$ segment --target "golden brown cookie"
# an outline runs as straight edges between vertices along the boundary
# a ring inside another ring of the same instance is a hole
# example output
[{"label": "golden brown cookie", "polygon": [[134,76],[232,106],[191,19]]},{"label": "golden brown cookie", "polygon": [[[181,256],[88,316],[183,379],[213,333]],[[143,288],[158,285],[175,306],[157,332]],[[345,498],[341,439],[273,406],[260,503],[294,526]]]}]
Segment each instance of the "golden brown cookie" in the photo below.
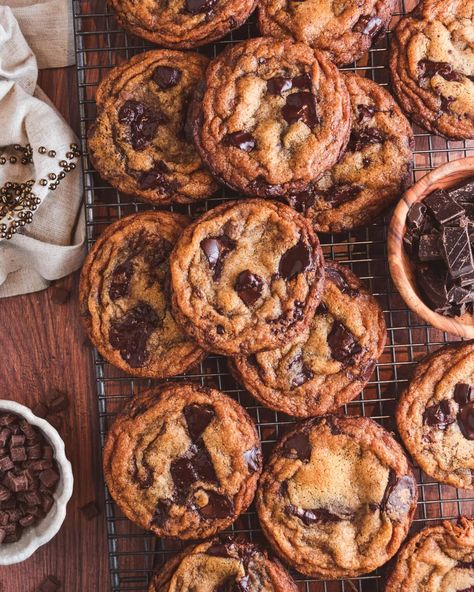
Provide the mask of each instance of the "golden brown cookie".
[{"label": "golden brown cookie", "polygon": [[388,561],[396,552],[408,532],[416,508],[417,492],[415,478],[401,447],[390,434],[374,421],[363,417],[342,417],[330,415],[301,422],[277,444],[261,476],[257,493],[257,511],[264,533],[275,550],[286,562],[305,575],[326,579],[349,578],[370,572]]},{"label": "golden brown cookie", "polygon": [[407,449],[424,472],[439,481],[458,487],[474,490],[474,341],[446,345],[417,364],[413,376],[405,392],[400,397],[396,415],[398,429]]},{"label": "golden brown cookie", "polygon": [[104,472],[107,485],[113,499],[129,519],[158,536],[170,536],[185,539],[209,537],[230,526],[252,501],[261,469],[261,449],[255,425],[243,407],[217,390],[191,383],[166,383],[139,397],[135,397],[117,417],[108,434],[104,450]]},{"label": "golden brown cookie", "polygon": [[171,310],[171,298],[169,284],[169,256],[174,244],[189,221],[186,217],[175,213],[150,211],[122,218],[108,227],[95,244],[86,259],[81,273],[80,290],[80,302],[81,312],[88,335],[101,354],[107,361],[131,375],[155,378],[163,378],[183,373],[203,359],[205,352],[184,333],[176,323]]},{"label": "golden brown cookie", "polygon": [[368,381],[383,350],[386,338],[386,329],[382,310],[374,297],[362,287],[357,277],[349,269],[333,262],[325,261],[325,286],[320,304],[316,311],[310,324],[292,340],[279,349],[261,352],[247,356],[236,356],[227,360],[234,377],[257,399],[265,406],[297,417],[309,417],[334,411],[357,396]]},{"label": "golden brown cookie", "polygon": [[187,131],[186,124],[188,106],[195,88],[204,75],[208,62],[207,58],[199,54],[165,50],[155,50],[139,54],[123,64],[111,70],[99,85],[96,96],[97,118],[90,130],[88,144],[91,161],[101,176],[117,189],[155,204],[188,203],[208,197],[217,190],[217,184],[204,166]]}]

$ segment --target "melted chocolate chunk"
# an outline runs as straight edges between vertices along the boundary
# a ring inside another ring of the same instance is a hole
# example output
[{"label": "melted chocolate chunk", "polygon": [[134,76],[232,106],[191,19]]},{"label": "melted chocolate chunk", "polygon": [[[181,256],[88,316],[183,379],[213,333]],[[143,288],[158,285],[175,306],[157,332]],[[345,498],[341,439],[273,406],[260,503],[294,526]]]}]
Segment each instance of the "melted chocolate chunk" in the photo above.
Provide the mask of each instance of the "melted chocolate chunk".
[{"label": "melted chocolate chunk", "polygon": [[302,192],[288,196],[288,202],[294,209],[300,213],[306,212],[306,210],[314,205],[316,199],[316,195],[314,189],[309,189]]},{"label": "melted chocolate chunk", "polygon": [[139,470],[136,459],[134,457],[133,462],[134,464],[132,474],[132,478],[138,485],[142,489],[148,489],[153,483],[153,472],[151,468],[144,457],[141,460],[141,470]]},{"label": "melted chocolate chunk", "polygon": [[185,0],[185,10],[191,14],[195,14],[207,12],[210,12],[213,8],[217,1],[218,0]]},{"label": "melted chocolate chunk", "polygon": [[285,442],[283,448],[283,455],[287,458],[294,459],[298,459],[304,462],[308,462],[311,457],[311,444],[307,433],[300,432],[289,437]]},{"label": "melted chocolate chunk", "polygon": [[311,252],[309,246],[302,241],[301,241],[286,251],[282,256],[279,263],[279,276],[285,279],[290,279],[295,276],[308,270],[312,264]]},{"label": "melted chocolate chunk", "polygon": [[191,404],[183,408],[183,412],[186,422],[189,435],[192,441],[196,442],[202,435],[215,416],[215,411],[212,405]]},{"label": "melted chocolate chunk", "polygon": [[381,509],[387,513],[392,520],[402,520],[406,514],[410,511],[416,491],[416,485],[412,477],[408,475],[398,478],[393,470],[390,470],[387,486],[385,490],[383,499],[381,505]]},{"label": "melted chocolate chunk", "polygon": [[185,455],[172,461],[170,467],[170,471],[176,490],[180,496],[186,496],[194,482],[201,481],[211,483],[218,483],[218,481],[210,454],[207,450],[203,441],[199,440],[189,448]]},{"label": "melted chocolate chunk", "polygon": [[337,424],[337,420],[335,416],[331,415],[330,415],[326,417],[326,423],[327,425],[330,429],[332,435],[340,435],[342,432]]},{"label": "melted chocolate chunk", "polygon": [[444,399],[438,403],[426,408],[423,414],[423,423],[431,427],[435,427],[441,430],[445,430],[449,424],[454,423],[455,419],[450,404],[450,400]]},{"label": "melted chocolate chunk", "polygon": [[213,491],[206,491],[208,498],[208,503],[206,506],[198,508],[198,512],[205,518],[212,519],[222,519],[226,518],[234,513],[234,506],[232,501],[226,496],[217,493]]},{"label": "melted chocolate chunk", "polygon": [[158,86],[161,90],[165,90],[175,86],[179,83],[182,77],[182,73],[179,69],[171,67],[165,66],[158,66],[155,70],[152,77],[153,80]]},{"label": "melted chocolate chunk", "polygon": [[252,306],[260,297],[263,289],[264,283],[263,279],[259,276],[250,272],[250,270],[245,270],[239,274],[236,280],[234,287],[240,298],[246,306]]},{"label": "melted chocolate chunk", "polygon": [[461,406],[466,404],[474,400],[474,389],[471,384],[462,383],[458,383],[455,387],[453,397],[456,402]]},{"label": "melted chocolate chunk", "polygon": [[312,89],[312,82],[310,74],[306,73],[297,76],[292,79],[292,86],[293,88],[297,88],[301,90],[303,89],[311,91]]},{"label": "melted chocolate chunk", "polygon": [[424,205],[427,206],[429,212],[433,217],[436,223],[441,227],[461,217],[465,214],[464,208],[457,203],[446,191],[440,189],[429,194],[424,200]]},{"label": "melted chocolate chunk", "polygon": [[154,330],[161,326],[162,321],[153,308],[147,302],[139,302],[135,307],[127,311],[123,316],[111,321],[109,333],[109,341],[112,347],[120,351],[120,355],[129,366],[133,368],[142,367],[148,358],[147,342]]},{"label": "melted chocolate chunk", "polygon": [[145,107],[142,103],[135,101],[131,100],[127,100],[121,107],[118,112],[118,119],[120,123],[124,123],[129,124],[133,123],[139,116],[143,114]]},{"label": "melted chocolate chunk", "polygon": [[222,141],[224,145],[236,147],[245,152],[249,152],[254,149],[256,145],[256,141],[252,134],[248,132],[244,131],[239,131],[231,133],[225,135]]},{"label": "melted chocolate chunk", "polygon": [[385,141],[385,137],[377,128],[371,127],[366,127],[358,130],[352,129],[350,137],[347,147],[347,151],[352,152],[356,152],[360,151],[367,146],[382,143]]},{"label": "melted chocolate chunk", "polygon": [[355,297],[359,295],[359,290],[355,288],[351,288],[345,278],[336,268],[330,266],[326,266],[325,271],[326,277],[330,279],[337,287],[341,292],[350,296]]},{"label": "melted chocolate chunk", "polygon": [[336,184],[331,187],[323,192],[321,192],[321,196],[325,199],[326,202],[332,205],[340,205],[347,202],[351,201],[360,194],[360,192],[365,188],[361,185],[355,184]]},{"label": "melted chocolate chunk", "polygon": [[170,195],[180,187],[177,181],[169,181],[166,175],[170,171],[166,164],[162,161],[157,161],[151,169],[147,171],[139,173],[137,180],[138,185],[140,189],[154,189],[159,187],[164,190]]},{"label": "melted chocolate chunk", "polygon": [[129,295],[130,282],[133,270],[133,265],[132,260],[128,259],[115,267],[111,275],[111,280],[109,290],[109,296],[112,301],[125,297]]},{"label": "melted chocolate chunk", "polygon": [[346,363],[351,360],[354,356],[362,352],[362,348],[354,336],[343,324],[336,320],[335,320],[328,336],[327,341],[332,353],[332,357],[338,361]]},{"label": "melted chocolate chunk", "polygon": [[290,504],[285,507],[286,514],[298,517],[307,526],[317,523],[334,523],[351,517],[352,513],[348,512],[341,515],[334,514],[327,510],[322,508],[314,509],[303,509]]},{"label": "melted chocolate chunk", "polygon": [[163,527],[168,518],[170,509],[172,505],[172,501],[165,499],[159,500],[156,506],[155,511],[151,520],[151,525],[155,526],[159,528]]},{"label": "melted chocolate chunk", "polygon": [[249,471],[251,474],[255,472],[260,470],[262,462],[262,457],[260,449],[256,445],[249,450],[244,452],[244,459],[247,464]]},{"label": "melted chocolate chunk", "polygon": [[318,122],[318,118],[316,112],[314,95],[310,92],[306,91],[302,91],[291,94],[287,97],[286,102],[282,109],[282,115],[289,125],[300,120],[304,122],[308,127],[313,128]]},{"label": "melted chocolate chunk", "polygon": [[463,75],[453,69],[452,65],[446,62],[441,62],[424,59],[418,62],[419,79],[427,78],[431,78],[436,75],[443,77],[446,81],[454,81],[459,82],[463,80]]},{"label": "melted chocolate chunk", "polygon": [[469,440],[474,440],[474,400],[462,406],[457,416],[457,421],[460,429],[464,437]]},{"label": "melted chocolate chunk", "polygon": [[166,123],[167,118],[163,113],[149,107],[137,101],[129,100],[124,103],[118,113],[118,118],[121,123],[127,123],[130,127],[130,136],[133,149],[139,151],[144,149],[154,137],[159,124]]},{"label": "melted chocolate chunk", "polygon": [[289,364],[288,368],[291,381],[290,382],[291,388],[295,388],[303,384],[314,377],[314,374],[311,369],[306,366],[300,352]]},{"label": "melted chocolate chunk", "polygon": [[274,95],[280,95],[284,92],[289,90],[293,87],[293,83],[291,78],[286,78],[282,76],[278,76],[272,78],[267,81],[267,90],[269,94]]},{"label": "melted chocolate chunk", "polygon": [[366,15],[361,17],[354,26],[353,29],[355,32],[359,32],[365,35],[372,37],[378,32],[382,24],[382,19],[377,16]]},{"label": "melted chocolate chunk", "polygon": [[213,278],[216,282],[220,278],[225,258],[236,246],[236,242],[225,235],[218,237],[212,237],[201,240],[200,246],[207,258],[211,270],[213,270]]},{"label": "melted chocolate chunk", "polygon": [[357,107],[357,123],[361,124],[365,123],[371,120],[375,112],[377,111],[374,106],[359,104]]}]

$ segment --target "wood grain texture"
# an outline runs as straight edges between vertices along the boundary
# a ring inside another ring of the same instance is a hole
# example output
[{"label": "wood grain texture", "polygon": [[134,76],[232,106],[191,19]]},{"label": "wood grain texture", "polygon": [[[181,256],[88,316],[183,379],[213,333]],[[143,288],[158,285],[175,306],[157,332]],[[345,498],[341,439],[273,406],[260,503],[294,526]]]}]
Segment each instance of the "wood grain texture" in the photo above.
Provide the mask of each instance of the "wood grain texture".
[{"label": "wood grain texture", "polygon": [[426,175],[408,190],[403,195],[395,210],[389,227],[388,242],[388,253],[390,272],[395,285],[408,307],[426,322],[436,328],[449,333],[470,339],[474,338],[474,317],[468,314],[458,317],[452,318],[436,313],[427,306],[421,298],[415,280],[415,265],[406,252],[403,245],[403,237],[406,231],[406,216],[411,205],[417,201],[421,201],[430,193],[438,189],[443,189],[455,186],[474,176],[474,157],[468,157],[444,164]]},{"label": "wood grain texture", "polygon": [[[66,520],[57,536],[49,543],[38,550],[31,558],[20,564],[0,568],[0,592],[34,592],[45,577],[51,573],[62,582],[61,592],[105,592],[109,590],[102,478],[97,409],[91,354],[80,324],[77,301],[78,273],[56,283],[71,290],[71,298],[64,304],[56,304],[53,300],[54,286],[43,292],[0,300],[1,350],[2,354],[1,397],[15,400],[31,407],[43,399],[52,388],[67,392],[70,400],[69,409],[59,415],[59,419],[51,420],[65,441],[67,456],[72,463],[75,480],[73,496],[69,504]],[[44,71],[40,74],[40,84],[73,127],[78,130],[77,97],[74,68]],[[100,515],[88,520],[79,509],[92,500],[98,500],[102,511]]]}]

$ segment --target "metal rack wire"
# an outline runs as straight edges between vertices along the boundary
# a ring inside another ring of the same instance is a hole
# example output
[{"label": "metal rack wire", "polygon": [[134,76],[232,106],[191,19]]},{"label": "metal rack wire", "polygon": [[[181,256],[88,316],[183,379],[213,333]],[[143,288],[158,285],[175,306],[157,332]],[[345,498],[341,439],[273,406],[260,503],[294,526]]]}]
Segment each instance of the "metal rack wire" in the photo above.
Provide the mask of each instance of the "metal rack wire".
[{"label": "metal rack wire", "polygon": [[[370,416],[390,430],[394,430],[393,418],[394,402],[405,386],[415,362],[452,338],[424,324],[407,309],[391,282],[387,261],[386,246],[387,214],[384,219],[358,231],[347,234],[321,236],[325,255],[349,266],[366,284],[378,299],[385,313],[388,329],[388,341],[383,355],[370,382],[359,397],[344,407],[346,413]],[[90,247],[107,225],[118,218],[151,207],[131,197],[120,193],[101,180],[93,169],[87,156],[86,133],[95,116],[95,93],[98,83],[109,69],[152,46],[142,40],[127,34],[118,26],[111,10],[107,8],[105,0],[72,0],[76,45],[78,83],[88,246]],[[146,592],[151,573],[182,546],[179,542],[158,539],[140,529],[124,518],[106,491],[106,515],[112,592],[138,591]],[[211,355],[200,367],[186,377],[214,386],[236,398],[256,421],[265,454],[269,452],[279,435],[295,421],[291,418],[258,405],[230,376],[224,358]],[[419,502],[413,531],[429,523],[473,513],[474,496],[468,492],[437,483],[416,469],[419,492]],[[113,368],[94,351],[101,439],[102,445],[111,421],[128,399],[150,385],[152,381],[129,378]],[[412,178],[416,180],[438,165],[474,153],[474,145],[461,141],[451,142],[429,134],[414,125],[416,143]],[[383,569],[351,581],[324,582],[307,579],[294,573],[301,590],[307,592],[383,592]],[[383,86],[388,86],[387,51],[390,37],[389,33],[378,40],[371,51],[357,63],[346,69],[371,78]],[[259,34],[253,16],[247,24],[224,39],[201,50],[212,58],[226,45]],[[263,539],[253,507],[236,522],[232,530],[257,541]],[[224,189],[220,195],[205,202],[184,208],[188,214],[194,217],[232,194]],[[392,21],[392,25],[413,6],[402,1]]]}]

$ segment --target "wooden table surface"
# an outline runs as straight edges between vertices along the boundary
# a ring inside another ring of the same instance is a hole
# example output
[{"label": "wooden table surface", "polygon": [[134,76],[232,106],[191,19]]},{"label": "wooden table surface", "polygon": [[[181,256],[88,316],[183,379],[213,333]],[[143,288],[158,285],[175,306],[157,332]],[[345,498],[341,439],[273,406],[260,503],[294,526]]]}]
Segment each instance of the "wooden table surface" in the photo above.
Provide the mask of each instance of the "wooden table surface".
[{"label": "wooden table surface", "polygon": [[[68,506],[67,517],[58,535],[27,560],[14,566],[0,567],[0,592],[35,592],[47,575],[54,575],[61,583],[60,592],[105,592],[109,591],[107,550],[97,409],[91,353],[80,324],[77,302],[78,273],[56,283],[70,290],[71,296],[65,304],[58,304],[53,301],[54,286],[42,292],[0,300],[0,325],[2,329],[1,353],[2,359],[1,398],[11,399],[32,407],[45,398],[53,388],[67,393],[70,401],[69,408],[53,421],[65,442],[67,456],[72,463],[75,481],[73,496]],[[41,71],[39,83],[74,129],[78,130],[77,91],[75,85],[75,68]],[[101,513],[89,521],[80,508],[94,500],[100,505]]]}]

